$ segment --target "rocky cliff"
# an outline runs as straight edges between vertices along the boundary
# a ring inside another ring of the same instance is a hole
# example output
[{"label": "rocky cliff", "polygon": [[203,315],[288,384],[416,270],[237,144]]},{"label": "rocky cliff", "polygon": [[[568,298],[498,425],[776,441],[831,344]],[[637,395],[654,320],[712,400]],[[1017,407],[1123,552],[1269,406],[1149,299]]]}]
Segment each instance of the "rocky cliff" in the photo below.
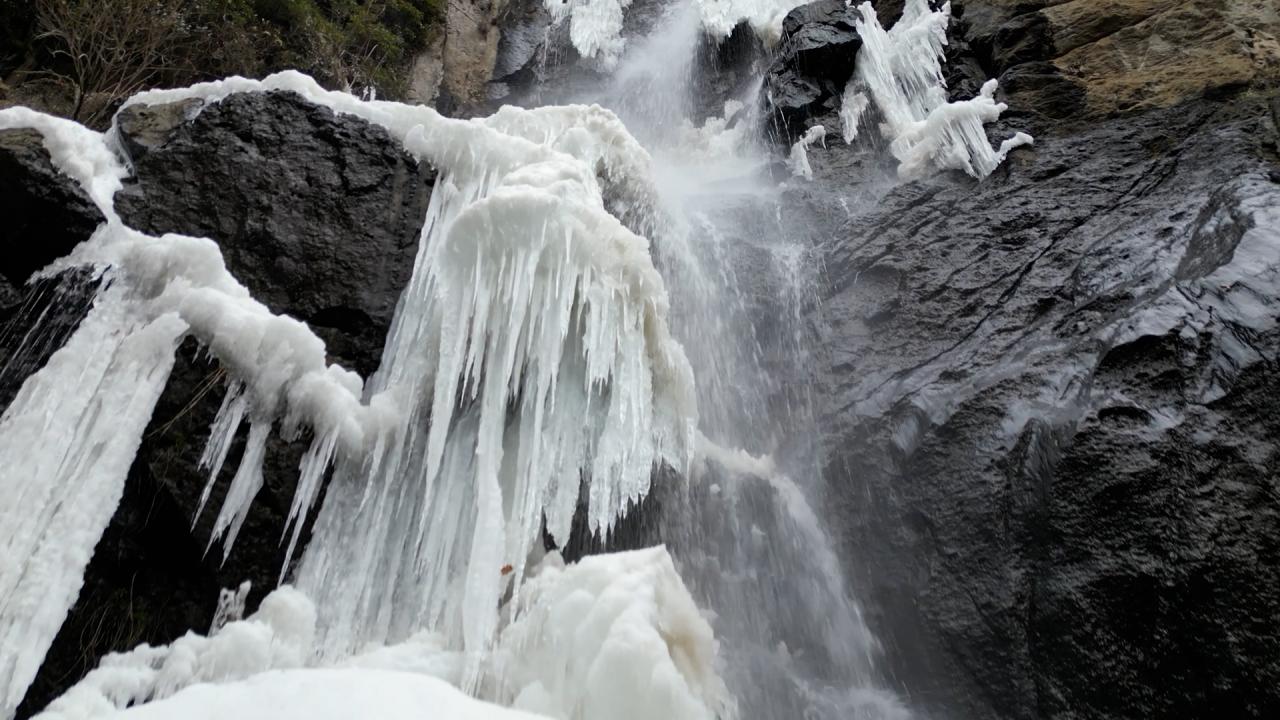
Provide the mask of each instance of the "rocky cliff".
[{"label": "rocky cliff", "polygon": [[[998,77],[1010,110],[991,132],[1028,131],[1037,138],[982,183],[952,175],[903,184],[891,179],[876,142],[810,148],[814,182],[792,182],[788,197],[826,266],[821,298],[808,317],[820,349],[829,509],[853,583],[882,642],[886,675],[922,716],[942,718],[1146,718],[1273,717],[1280,708],[1280,252],[1280,20],[1268,0],[953,0],[947,75],[952,95],[969,98],[986,77]],[[134,172],[116,201],[123,218],[140,230],[204,235],[219,241],[230,270],[270,309],[304,319],[325,339],[333,359],[367,374],[373,370],[412,257],[434,174],[402,153],[381,130],[282,94],[236,96],[196,113],[190,104],[130,110],[117,120]],[[252,579],[256,597],[274,585],[281,560],[280,536],[302,445],[274,441],[263,491],[228,561],[206,549],[211,513],[190,526],[205,478],[195,465],[221,396],[220,373],[186,345],[131,472],[122,505],[93,557],[83,590],[20,714],[25,717],[78,678],[104,653],[207,626],[220,588]],[[54,170],[37,136],[0,131],[0,244],[7,249],[0,271],[0,405],[79,320],[92,287],[84,276],[23,283],[92,232],[101,218],[87,197]],[[813,122],[836,128],[839,96],[860,43],[843,0],[823,0],[792,12],[771,55],[742,32],[704,54],[705,110],[717,108],[757,59],[767,59],[767,98],[779,149]],[[537,2],[453,3],[448,15],[466,15],[441,66],[444,100],[465,111],[489,98],[551,98],[598,71],[577,63]],[[628,14],[628,33],[651,22],[656,3],[636,2]],[[901,2],[875,3],[886,25],[901,13]]]},{"label": "rocky cliff", "polygon": [[[886,649],[889,674],[918,704],[938,717],[1039,718],[1272,717],[1280,708],[1280,472],[1280,374],[1280,184],[1277,13],[1251,2],[1012,2],[954,2],[950,60],[952,91],[985,76],[999,77],[1010,109],[992,133],[1027,129],[1037,140],[982,183],[950,176],[910,184],[876,183],[876,147],[836,142],[810,152],[816,180],[792,193],[823,220],[817,233],[828,276],[822,304],[811,317],[826,355],[828,478],[847,560]],[[849,71],[814,57],[858,44],[844,3],[829,2],[798,9],[786,20],[789,37],[769,73],[777,112],[788,129],[819,122],[837,128],[838,91]]]}]

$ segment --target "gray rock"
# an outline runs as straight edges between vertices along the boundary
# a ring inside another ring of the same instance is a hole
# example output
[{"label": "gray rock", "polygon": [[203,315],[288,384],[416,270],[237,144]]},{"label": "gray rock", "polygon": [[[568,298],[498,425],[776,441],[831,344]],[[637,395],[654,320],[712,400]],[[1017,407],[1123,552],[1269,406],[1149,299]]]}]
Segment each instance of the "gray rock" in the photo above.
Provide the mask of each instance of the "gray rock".
[{"label": "gray rock", "polygon": [[[116,209],[127,224],[150,234],[176,233],[209,237],[219,242],[229,269],[267,307],[308,322],[327,343],[333,359],[367,376],[376,368],[384,335],[402,288],[407,284],[432,183],[432,170],[418,167],[383,130],[311,104],[292,93],[236,94],[173,129],[163,130],[164,141],[135,159],[135,176],[116,197]],[[166,109],[128,109],[117,120],[125,147],[140,147],[152,142]],[[138,137],[130,131],[141,128],[146,134]]]},{"label": "gray rock", "polygon": [[954,177],[878,190],[840,142],[810,152],[817,180],[794,195],[817,210],[829,284],[815,322],[826,357],[828,473],[849,569],[886,649],[890,675],[924,709],[951,718],[1272,717],[1280,707],[1280,475],[1280,420],[1273,411],[1280,396],[1280,186],[1275,183],[1277,132],[1273,99],[1193,100],[1172,108],[1107,121],[1059,125],[1041,119],[1031,127],[1038,141],[981,184]]},{"label": "gray rock", "polygon": [[812,118],[837,111],[846,82],[854,72],[856,54],[863,44],[853,24],[859,13],[855,7],[847,6],[843,0],[822,0],[793,9],[784,19],[782,40],[765,76],[765,100],[767,109],[777,117],[787,136],[801,133]]},{"label": "gray rock", "polygon": [[20,286],[36,271],[69,252],[75,245],[88,238],[104,219],[102,213],[76,182],[56,168],[43,144],[43,136],[33,129],[0,130],[0,218],[0,243],[4,259],[0,272],[12,285]]}]

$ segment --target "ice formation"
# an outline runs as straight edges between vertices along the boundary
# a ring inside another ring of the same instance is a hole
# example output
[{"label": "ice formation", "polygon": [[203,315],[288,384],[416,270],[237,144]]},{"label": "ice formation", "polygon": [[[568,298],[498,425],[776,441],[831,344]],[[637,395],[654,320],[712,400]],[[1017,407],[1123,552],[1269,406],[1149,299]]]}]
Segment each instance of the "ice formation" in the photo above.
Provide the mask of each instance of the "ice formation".
[{"label": "ice formation", "polygon": [[[605,716],[627,720],[660,717],[670,720],[712,720],[732,717],[733,705],[716,671],[716,642],[663,547],[592,557],[566,567],[554,553],[541,561],[521,598],[507,602],[496,651],[483,658],[479,686],[483,698],[559,720],[586,720]],[[316,656],[316,607],[301,592],[285,585],[269,594],[253,617],[230,622],[207,637],[191,633],[164,647],[143,646],[104,658],[100,666],[36,717],[40,720],[87,720],[138,704],[120,717],[229,717],[196,708],[240,708],[248,697],[278,697],[296,683],[322,678],[359,695],[364,684],[398,676],[411,685],[431,688],[476,717],[532,717],[464,698],[450,687],[464,675],[467,655],[449,648],[437,634],[421,633],[397,645],[379,648],[320,668],[308,667]],[[356,705],[335,694],[323,712],[347,711],[347,715],[383,717],[380,704]],[[288,703],[292,711],[307,704],[301,699]]]},{"label": "ice formation", "polygon": [[773,46],[781,37],[783,20],[790,11],[808,2],[808,0],[694,0],[698,7],[705,32],[716,40],[728,38],[739,23],[746,22],[767,45]]},{"label": "ice formation", "polygon": [[850,143],[858,137],[860,123],[863,116],[870,103],[870,99],[866,94],[855,89],[849,89],[843,94],[839,114],[842,127],[842,135],[846,143]]},{"label": "ice formation", "polygon": [[508,709],[469,697],[446,682],[424,675],[396,671],[349,669],[307,669],[269,672],[227,685],[197,685],[165,700],[132,708],[111,716],[119,720],[288,720],[350,720],[355,717],[379,720],[547,720],[546,717]]},{"label": "ice formation", "polygon": [[112,511],[181,337],[192,334],[221,362],[231,379],[203,460],[216,483],[232,437],[247,421],[249,441],[214,525],[228,551],[262,482],[261,456],[274,423],[292,437],[307,429],[313,438],[290,512],[292,543],[330,464],[337,473],[301,571],[302,586],[323,597],[319,652],[331,657],[435,627],[466,652],[464,686],[473,691],[498,627],[498,601],[511,583],[517,596],[528,556],[545,521],[551,535],[565,541],[585,480],[590,527],[603,532],[648,490],[650,472],[660,463],[687,472],[697,415],[689,363],[666,327],[666,290],[649,257],[648,243],[605,209],[605,196],[620,216],[642,214],[652,193],[647,155],[612,114],[594,106],[502,111],[485,120],[451,121],[430,110],[324,91],[309,78],[289,71],[260,82],[239,79],[135,96],[131,105],[195,98],[214,103],[230,93],[282,89],[383,126],[420,160],[442,169],[423,228],[415,269],[386,345],[382,367],[366,388],[357,375],[325,363],[324,344],[301,322],[269,312],[228,273],[213,241],[170,235],[154,239],[123,226],[109,204],[123,174],[106,137],[24,111],[0,112],[0,124],[39,128],[57,162],[101,204],[110,221],[66,263],[99,267],[111,280],[66,348],[28,382],[0,422],[0,451],[17,460],[0,473],[8,502],[2,524],[7,549],[0,570],[0,600],[4,601],[0,661],[5,716],[12,713],[78,590],[84,566]]},{"label": "ice formation", "polygon": [[690,596],[664,547],[589,557],[567,567],[553,554],[540,564],[523,597],[507,610],[516,619],[501,634],[493,677],[502,679],[502,692],[515,707],[570,720],[588,720],[605,717],[626,720],[661,718],[673,720],[709,720],[733,718],[736,709],[715,668],[717,646],[710,628]]},{"label": "ice formation", "polygon": [[[0,643],[0,717],[9,717],[18,705],[81,586],[84,569],[123,492],[124,478],[169,372],[182,324],[173,317],[152,318],[136,311],[120,288],[106,288],[70,342],[51,357],[44,370],[26,382],[0,419],[0,494]],[[18,108],[0,111],[0,128],[29,127],[41,132],[55,166],[83,185],[89,196],[111,217],[110,200],[126,171],[96,134],[74,123]]]},{"label": "ice formation", "polygon": [[992,148],[983,125],[996,119],[1008,106],[994,101],[995,79],[986,82],[977,98],[948,104],[942,66],[947,28],[950,18],[950,3],[945,3],[937,10],[931,10],[927,0],[907,0],[901,18],[887,31],[882,27],[870,2],[863,2],[858,9],[861,16],[855,23],[863,44],[857,56],[856,70],[845,89],[840,113],[845,141],[852,141],[867,105],[866,96],[872,97],[883,118],[882,130],[899,165],[899,176],[913,179],[934,170],[959,169],[980,180],[990,174],[1013,148],[1032,143],[1032,137],[1020,132]]},{"label": "ice formation", "polygon": [[788,165],[793,175],[808,180],[813,180],[813,173],[809,162],[807,149],[816,143],[825,142],[826,131],[823,125],[814,125],[807,130],[800,140],[793,144],[788,161]]},{"label": "ice formation", "polygon": [[544,0],[544,6],[550,14],[553,24],[564,22],[567,18],[570,25],[570,39],[574,47],[583,57],[596,59],[605,71],[614,69],[625,46],[625,40],[621,37],[625,9],[630,5],[631,0]]}]

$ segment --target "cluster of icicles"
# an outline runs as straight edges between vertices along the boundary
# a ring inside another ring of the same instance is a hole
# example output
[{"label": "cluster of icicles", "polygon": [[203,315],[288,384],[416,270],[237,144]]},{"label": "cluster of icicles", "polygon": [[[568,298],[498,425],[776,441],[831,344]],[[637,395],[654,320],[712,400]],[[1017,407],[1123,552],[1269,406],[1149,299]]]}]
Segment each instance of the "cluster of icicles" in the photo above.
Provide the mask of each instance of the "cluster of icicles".
[{"label": "cluster of icicles", "polygon": [[[443,646],[460,651],[457,684],[474,693],[482,682],[500,626],[499,601],[518,609],[527,559],[541,555],[541,528],[564,543],[584,486],[590,529],[604,532],[648,491],[652,469],[663,464],[687,473],[697,420],[691,369],[666,327],[666,290],[649,257],[648,244],[604,208],[605,191],[619,216],[641,211],[649,200],[648,157],[612,114],[597,107],[507,108],[484,120],[449,120],[427,108],[372,101],[323,90],[309,78],[290,71],[259,82],[239,79],[138,95],[129,104],[155,104],[194,98],[213,104],[231,93],[285,90],[384,127],[415,157],[441,170],[421,235],[412,281],[404,292],[378,373],[368,381],[325,361],[325,346],[303,323],[270,313],[228,273],[214,241],[179,236],[147,237],[123,225],[111,203],[127,172],[107,136],[23,109],[0,111],[0,127],[32,127],[42,132],[55,164],[85,187],[109,220],[61,266],[88,266],[107,276],[90,312],[68,343],[26,384],[0,421],[0,496],[0,702],[0,717],[11,716],[78,592],[89,557],[121,496],[125,478],[183,336],[198,338],[232,378],[202,461],[217,482],[236,431],[248,422],[247,443],[214,525],[229,550],[263,481],[262,461],[274,425],[288,438],[311,433],[290,515],[290,554],[327,470],[335,474],[295,581],[305,595],[318,599],[314,653],[327,661],[372,645],[402,641],[424,628],[439,632]],[[694,609],[697,641],[704,650],[715,642]],[[707,680],[709,695],[723,687]]]},{"label": "cluster of icicles", "polygon": [[[1005,158],[1012,149],[1033,143],[1032,137],[1019,131],[993,149],[983,125],[997,119],[1008,107],[993,100],[997,85],[995,78],[985,82],[976,98],[953,102],[947,101],[947,89],[942,68],[951,9],[949,2],[932,11],[927,0],[906,0],[901,18],[888,31],[883,28],[870,1],[860,4],[855,25],[862,42],[853,73],[844,90],[839,115],[844,140],[850,144],[858,137],[873,103],[881,119],[879,131],[897,162],[899,178],[916,179],[940,170],[960,170],[977,179],[986,178]],[[825,129],[820,124],[811,128],[793,145],[789,163],[793,175],[812,181],[813,172],[808,159],[808,148],[825,137]]]}]

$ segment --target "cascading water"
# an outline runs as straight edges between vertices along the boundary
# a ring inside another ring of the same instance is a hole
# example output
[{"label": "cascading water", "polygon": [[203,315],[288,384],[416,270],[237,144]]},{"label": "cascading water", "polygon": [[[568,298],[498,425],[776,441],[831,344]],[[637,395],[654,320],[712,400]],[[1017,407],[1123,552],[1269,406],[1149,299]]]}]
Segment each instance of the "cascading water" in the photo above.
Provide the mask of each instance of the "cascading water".
[{"label": "cascading water", "polygon": [[[87,717],[176,694],[192,683],[233,681],[264,670],[313,666],[410,670],[440,677],[482,698],[564,719],[903,718],[909,714],[876,676],[876,648],[816,511],[823,494],[803,316],[814,295],[815,265],[770,170],[771,152],[761,143],[759,80],[712,118],[697,117],[697,61],[703,43],[721,38],[741,20],[772,40],[791,2],[674,2],[646,38],[625,43],[618,35],[626,3],[595,0],[555,8],[577,48],[611,72],[576,100],[604,104],[506,108],[483,120],[448,120],[433,111],[328,92],[298,73],[141,94],[129,103],[218,102],[230,93],[284,90],[382,126],[415,157],[440,169],[409,285],[403,293],[379,371],[368,381],[325,361],[325,346],[300,322],[272,314],[227,272],[214,242],[177,236],[147,237],[123,225],[111,205],[126,169],[106,136],[26,111],[0,111],[0,125],[37,128],[60,167],[84,186],[109,221],[61,267],[93,266],[103,279],[88,317],[0,418],[0,456],[13,460],[0,473],[0,487],[13,501],[0,516],[0,714],[11,714],[75,595],[183,335],[198,338],[228,371],[227,393],[202,461],[217,483],[231,440],[246,423],[248,440],[213,528],[229,549],[263,480],[261,462],[271,428],[311,436],[290,514],[289,554],[330,467],[334,475],[297,573],[250,618],[215,624],[211,633],[112,657],[47,709],[47,718]],[[904,31],[887,34],[864,6],[861,71],[845,94],[846,140],[874,98],[903,168],[956,167],[986,175],[1020,135],[994,151],[981,135],[982,122],[1000,111],[988,88],[975,100],[947,104],[935,85],[946,12],[909,0]],[[601,538],[653,492],[660,548],[590,557],[567,567],[541,540],[569,545],[576,515]],[[813,178],[806,153],[827,134],[815,125],[792,150],[793,183]]]},{"label": "cascading water", "polygon": [[664,222],[650,229],[655,257],[672,298],[672,329],[688,355],[697,380],[703,456],[694,481],[663,496],[660,535],[679,561],[682,575],[702,604],[714,613],[713,625],[729,662],[723,671],[744,718],[902,718],[908,714],[891,694],[880,689],[873,662],[878,650],[855,601],[849,596],[833,546],[810,502],[821,499],[814,421],[808,392],[808,341],[800,317],[813,292],[818,273],[800,232],[783,224],[782,189],[770,176],[770,154],[762,139],[758,80],[727,104],[724,114],[695,124],[695,96],[700,91],[697,56],[715,42],[713,25],[705,24],[707,8],[693,2],[673,2],[645,38],[634,39],[603,84],[565,97],[554,88],[540,88],[541,95],[574,102],[599,102],[615,112],[652,155]]}]

